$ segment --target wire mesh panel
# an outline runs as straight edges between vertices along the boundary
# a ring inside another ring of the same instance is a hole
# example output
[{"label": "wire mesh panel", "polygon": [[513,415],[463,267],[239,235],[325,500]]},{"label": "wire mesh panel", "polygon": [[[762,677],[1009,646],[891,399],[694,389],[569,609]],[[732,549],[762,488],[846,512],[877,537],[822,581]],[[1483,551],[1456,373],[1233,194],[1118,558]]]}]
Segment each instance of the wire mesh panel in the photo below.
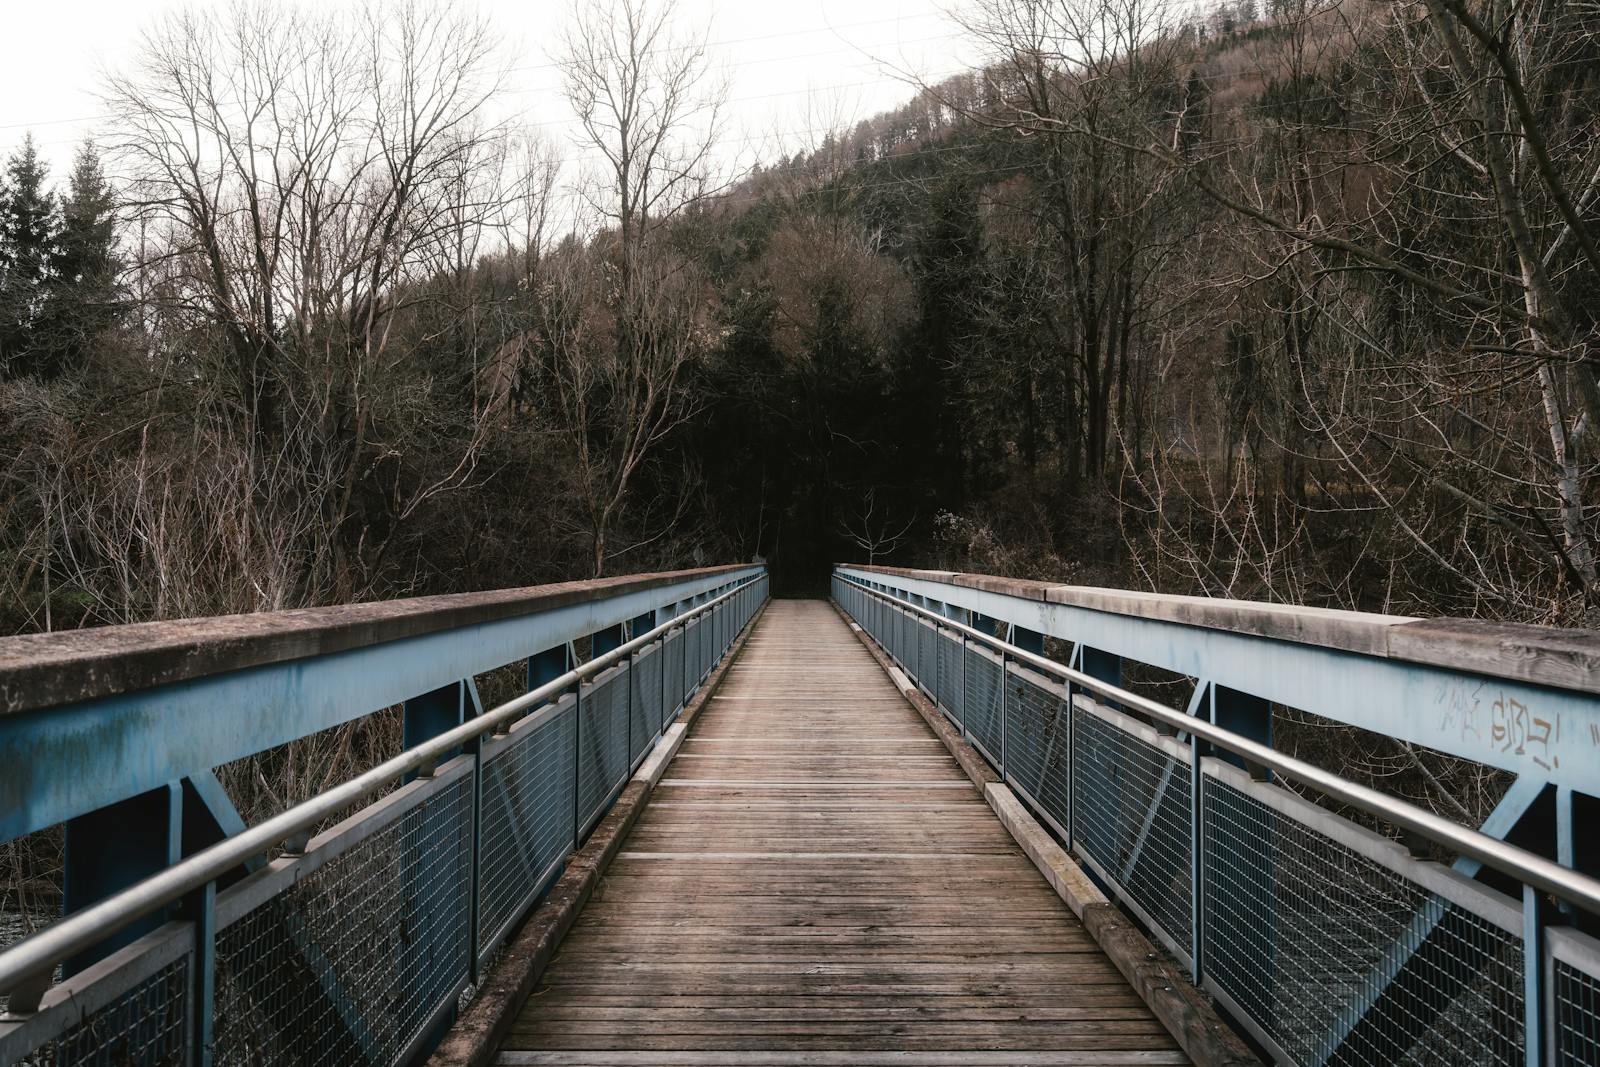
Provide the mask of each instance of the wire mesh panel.
[{"label": "wire mesh panel", "polygon": [[505,739],[490,743],[483,765],[479,870],[479,954],[486,957],[550,883],[573,842],[574,701],[570,695],[546,715],[519,723]]},{"label": "wire mesh panel", "polygon": [[1070,721],[1065,702],[1065,686],[1012,663],[1007,669],[1006,710],[1006,776],[1024,796],[1062,832],[1067,825],[1070,815],[1070,790],[1071,750]]},{"label": "wire mesh panel", "polygon": [[933,687],[933,676],[936,672],[937,635],[932,625],[925,621],[919,620],[917,629],[918,639],[918,649],[914,680],[925,692],[931,692]]},{"label": "wire mesh panel", "polygon": [[582,689],[579,706],[578,807],[581,836],[608,806],[612,794],[622,783],[629,770],[628,719],[626,667],[615,667],[599,675],[595,683]]},{"label": "wire mesh panel", "polygon": [[938,702],[948,717],[957,723],[961,723],[962,681],[962,666],[963,646],[961,637],[947,630],[942,632],[938,647],[937,694]]},{"label": "wire mesh panel", "polygon": [[1301,1062],[1349,1064],[1510,1064],[1523,1062],[1522,948],[1519,907],[1500,895],[1433,865],[1413,860],[1397,845],[1215,760],[1207,760],[1203,799],[1204,949],[1208,982],[1221,991],[1287,1056]]},{"label": "wire mesh panel", "polygon": [[1600,1063],[1600,941],[1572,929],[1551,929],[1547,935],[1550,951],[1551,971],[1548,979],[1551,1021],[1553,1025],[1552,1052],[1556,1067],[1586,1067]]},{"label": "wire mesh panel", "polygon": [[58,985],[47,994],[38,1011],[13,1022],[0,1022],[0,1063],[22,1067],[75,1067],[79,1065],[181,1067],[188,1062],[193,926],[186,923],[171,923]]},{"label": "wire mesh panel", "polygon": [[964,724],[969,736],[992,762],[998,763],[1001,751],[1000,720],[1000,664],[997,657],[975,643],[968,643],[965,654],[964,690],[962,708]]},{"label": "wire mesh panel", "polygon": [[664,675],[663,688],[663,727],[675,717],[683,705],[684,683],[683,651],[682,646],[682,630],[672,630],[662,644],[662,671]]},{"label": "wire mesh panel", "polygon": [[1191,933],[1190,775],[1185,747],[1128,716],[1079,698],[1073,710],[1073,837],[1076,846],[1155,929],[1160,938],[1183,957],[1189,956]]},{"label": "wire mesh panel", "polygon": [[681,696],[681,703],[686,707],[690,696],[698,685],[701,675],[700,663],[703,623],[698,618],[686,624],[682,633],[683,653],[684,690]]},{"label": "wire mesh panel", "polygon": [[661,658],[658,646],[650,646],[635,654],[629,671],[631,731],[632,748],[630,763],[637,763],[651,747],[660,730],[661,718]]},{"label": "wire mesh panel", "polygon": [[222,1065],[395,1063],[461,990],[467,974],[471,777],[462,770],[446,780],[417,782],[371,806],[322,837],[304,857],[281,861],[219,897],[216,954],[215,1062]]}]

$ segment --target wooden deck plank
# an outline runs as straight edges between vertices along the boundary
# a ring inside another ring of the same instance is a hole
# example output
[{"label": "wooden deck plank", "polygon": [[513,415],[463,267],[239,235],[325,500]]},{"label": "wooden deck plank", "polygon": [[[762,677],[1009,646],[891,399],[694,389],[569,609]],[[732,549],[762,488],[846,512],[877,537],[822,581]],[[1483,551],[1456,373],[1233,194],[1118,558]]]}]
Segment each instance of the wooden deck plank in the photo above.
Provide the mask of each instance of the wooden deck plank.
[{"label": "wooden deck plank", "polygon": [[1170,1037],[1020,850],[939,742],[837,616],[822,602],[772,603],[698,722],[502,1046],[501,1064],[634,1065],[977,1064],[1171,1064],[1187,1062]]}]

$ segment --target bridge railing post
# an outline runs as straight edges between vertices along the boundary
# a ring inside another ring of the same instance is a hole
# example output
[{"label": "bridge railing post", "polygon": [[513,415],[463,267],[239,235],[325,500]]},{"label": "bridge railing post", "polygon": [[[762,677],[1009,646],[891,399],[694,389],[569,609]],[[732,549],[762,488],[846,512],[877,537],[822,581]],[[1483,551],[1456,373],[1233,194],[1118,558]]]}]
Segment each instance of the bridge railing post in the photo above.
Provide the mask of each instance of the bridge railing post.
[{"label": "bridge railing post", "polygon": [[1554,1055],[1547,1056],[1546,1046],[1555,1035],[1546,1032],[1550,1017],[1548,997],[1546,940],[1545,936],[1549,907],[1542,894],[1525,883],[1522,888],[1523,929],[1522,934],[1524,1055],[1526,1067],[1544,1067],[1547,1061],[1555,1062]]},{"label": "bridge railing post", "polygon": [[573,684],[573,705],[572,714],[574,723],[573,738],[573,758],[571,764],[571,847],[573,852],[577,851],[581,843],[582,820],[580,790],[583,730],[583,711],[582,686],[581,681]]},{"label": "bridge railing post", "polygon": [[[1205,748],[1196,735],[1190,734],[1190,809],[1189,813],[1190,879],[1190,930],[1191,980],[1198,987],[1205,975],[1205,910],[1204,895],[1203,842],[1205,832],[1203,794],[1205,777],[1202,770]],[[1199,685],[1209,685],[1202,680]]]},{"label": "bridge railing post", "polygon": [[968,738],[967,717],[967,699],[968,689],[967,685],[968,647],[968,640],[965,633],[960,633],[960,642],[959,706],[958,721],[961,728],[961,734],[964,739]]},{"label": "bridge railing post", "polygon": [[1006,692],[1009,687],[1008,653],[1002,649],[1000,655],[1000,664],[998,684],[998,712],[1000,719],[1000,742],[998,755],[999,763],[997,770],[1003,782],[1006,776],[1007,732],[1006,723],[1007,715]]},{"label": "bridge railing post", "polygon": [[217,883],[212,881],[185,898],[180,910],[192,922],[194,938],[191,989],[191,1027],[192,1055],[189,1061],[190,1067],[210,1067],[213,1061],[215,1015],[216,964],[216,907]]},{"label": "bridge railing post", "polygon": [[1065,812],[1066,816],[1062,829],[1065,835],[1065,846],[1070,853],[1075,847],[1074,832],[1077,797],[1076,752],[1077,732],[1075,728],[1074,683],[1068,678],[1065,682],[1065,714],[1067,759]]}]

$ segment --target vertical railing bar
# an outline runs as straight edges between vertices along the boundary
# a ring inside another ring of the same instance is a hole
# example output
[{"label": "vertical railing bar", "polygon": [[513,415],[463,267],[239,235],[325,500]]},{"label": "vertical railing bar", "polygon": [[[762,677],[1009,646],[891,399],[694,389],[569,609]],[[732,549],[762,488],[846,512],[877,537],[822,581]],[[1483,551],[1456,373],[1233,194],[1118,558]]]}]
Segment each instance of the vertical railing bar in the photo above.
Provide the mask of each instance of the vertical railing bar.
[{"label": "vertical railing bar", "polygon": [[1066,779],[1066,820],[1064,828],[1066,833],[1066,847],[1069,852],[1073,851],[1075,846],[1074,834],[1076,791],[1076,745],[1074,683],[1068,678],[1065,685],[1066,703],[1065,707],[1066,729],[1067,770]]},{"label": "vertical railing bar", "polygon": [[668,713],[666,654],[667,640],[671,632],[670,627],[661,634],[658,660],[660,667],[659,672],[659,682],[660,702],[658,712],[658,727],[661,733],[665,732]]},{"label": "vertical railing bar", "polygon": [[959,691],[960,701],[959,722],[963,739],[968,738],[968,711],[966,698],[968,694],[967,682],[968,650],[966,633],[960,634],[961,644]]},{"label": "vertical railing bar", "polygon": [[1008,675],[1007,668],[1008,654],[1002,649],[1000,659],[998,713],[1000,717],[1000,741],[998,757],[999,761],[998,772],[1002,781],[1005,780],[1007,734],[1006,721],[1006,691],[1008,687]]},{"label": "vertical railing bar", "polygon": [[574,750],[572,788],[572,829],[573,841],[572,848],[575,853],[579,847],[582,824],[580,813],[580,795],[582,754],[581,750],[582,732],[582,680],[574,684],[574,702],[573,706],[574,726]]},{"label": "vertical railing bar", "polygon": [[1522,888],[1523,918],[1524,1060],[1526,1067],[1545,1067],[1545,1046],[1547,1038],[1544,1032],[1546,1012],[1544,1006],[1546,995],[1544,956],[1545,907],[1540,892],[1525,884]]},{"label": "vertical railing bar", "polygon": [[215,910],[217,887],[214,880],[190,895],[188,909],[192,914],[194,942],[193,971],[191,977],[192,1001],[190,1011],[192,1048],[188,1062],[194,1067],[210,1067],[213,1061],[215,1008],[216,915]]},{"label": "vertical railing bar", "polygon": [[633,742],[633,687],[636,652],[630,651],[626,660],[626,669],[621,678],[626,696],[625,713],[625,756],[621,763],[624,768],[620,784],[625,785],[631,773],[634,757],[632,746]]},{"label": "vertical railing bar", "polygon": [[1204,825],[1203,802],[1204,776],[1202,770],[1203,748],[1196,734],[1190,733],[1191,766],[1190,771],[1191,801],[1190,808],[1191,946],[1191,979],[1198,988],[1204,976],[1204,928],[1205,916],[1204,893],[1204,858],[1203,843]]},{"label": "vertical railing bar", "polygon": [[483,780],[484,765],[483,756],[483,737],[480,733],[467,747],[473,761],[472,772],[471,820],[469,846],[468,923],[468,980],[474,987],[479,983],[481,962],[479,957],[481,887]]}]

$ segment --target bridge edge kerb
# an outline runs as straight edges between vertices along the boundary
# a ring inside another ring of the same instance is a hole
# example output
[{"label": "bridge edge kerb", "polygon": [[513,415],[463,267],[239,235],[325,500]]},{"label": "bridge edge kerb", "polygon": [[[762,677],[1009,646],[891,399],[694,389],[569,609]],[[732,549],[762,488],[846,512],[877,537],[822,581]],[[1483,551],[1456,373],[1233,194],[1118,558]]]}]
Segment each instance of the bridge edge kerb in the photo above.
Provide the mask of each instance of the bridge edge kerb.
[{"label": "bridge edge kerb", "polygon": [[1280,604],[1069,585],[988,575],[855,564],[837,564],[848,569],[969,588],[1032,601],[1289,642],[1579,692],[1600,694],[1600,630],[1492,622],[1454,617],[1422,618]]},{"label": "bridge edge kerb", "polygon": [[735,564],[463,594],[449,594],[323,607],[108,626],[0,638],[0,715],[18,714],[250,668],[357,649],[464,627],[519,617],[701,577],[749,570],[753,564]]},{"label": "bridge edge kerb", "polygon": [[[566,870],[509,941],[481,981],[473,998],[426,1061],[425,1067],[492,1067],[498,1058],[499,1048],[557,951],[651,798],[661,772],[671,761],[669,756],[652,776],[642,773],[650,763],[649,756],[570,861]],[[770,599],[760,604],[727,653],[676,721],[684,727],[675,739],[669,741],[664,734],[661,743],[671,745],[673,754],[720,686],[770,604]]]},{"label": "bridge edge kerb", "polygon": [[[907,702],[936,733],[1006,829],[1132,987],[1189,1057],[1202,1067],[1259,1067],[1262,1062],[1222,1019],[1206,996],[1148,939],[1118,907],[1099,892],[1077,864],[1019,802],[1007,806],[997,794],[1012,795],[980,753],[951,728],[948,722],[914,686],[908,689],[895,682]],[[892,676],[904,677],[876,642],[830,597],[829,602],[880,667]],[[1059,863],[1071,868],[1072,873],[1050,869]],[[1047,840],[1054,849],[1039,847]]]}]

